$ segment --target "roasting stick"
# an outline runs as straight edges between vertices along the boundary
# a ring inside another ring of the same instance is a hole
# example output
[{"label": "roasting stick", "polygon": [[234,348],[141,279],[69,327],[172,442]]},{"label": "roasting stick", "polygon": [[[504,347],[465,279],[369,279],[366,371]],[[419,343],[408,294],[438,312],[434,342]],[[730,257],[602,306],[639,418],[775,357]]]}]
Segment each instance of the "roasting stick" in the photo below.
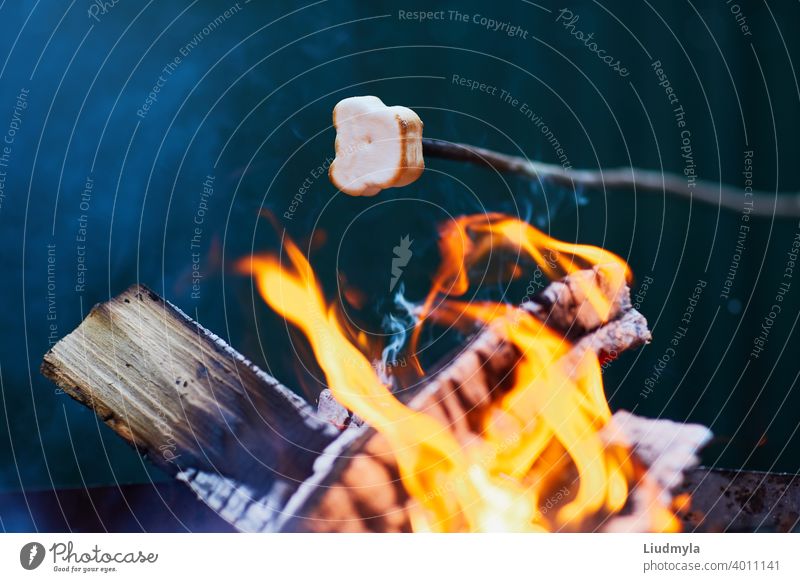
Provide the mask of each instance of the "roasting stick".
[{"label": "roasting stick", "polygon": [[532,161],[522,157],[509,155],[471,145],[428,138],[422,138],[422,150],[425,157],[468,162],[492,168],[498,171],[517,174],[528,178],[571,188],[628,189],[655,194],[662,193],[691,199],[738,212],[744,212],[746,202],[753,202],[750,214],[759,216],[800,217],[800,193],[779,194],[761,191],[752,191],[752,198],[743,196],[745,189],[703,180],[696,180],[693,188],[688,189],[686,177],[675,174],[629,167],[595,170],[565,169],[561,165]]},{"label": "roasting stick", "polygon": [[800,193],[780,193],[760,191],[745,192],[743,188],[696,179],[690,189],[686,177],[677,174],[627,167],[594,170],[566,169],[560,165],[533,161],[523,157],[509,155],[472,145],[422,137],[422,122],[414,111],[400,106],[387,107],[377,96],[350,97],[338,103],[334,111],[334,124],[337,130],[336,158],[329,171],[330,179],[341,191],[354,196],[373,196],[385,188],[406,186],[418,178],[424,169],[424,159],[437,158],[471,163],[535,180],[571,188],[610,189],[626,189],[655,194],[661,193],[694,200],[737,212],[766,217],[800,218]]}]

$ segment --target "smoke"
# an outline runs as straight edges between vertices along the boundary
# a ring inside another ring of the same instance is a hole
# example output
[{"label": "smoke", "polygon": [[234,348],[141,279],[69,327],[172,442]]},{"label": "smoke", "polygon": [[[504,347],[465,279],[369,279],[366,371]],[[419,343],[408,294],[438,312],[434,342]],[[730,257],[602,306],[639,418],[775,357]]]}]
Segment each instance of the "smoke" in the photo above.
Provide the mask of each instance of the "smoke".
[{"label": "smoke", "polygon": [[397,293],[393,296],[393,301],[395,312],[386,314],[381,325],[382,329],[390,338],[381,354],[381,360],[376,365],[376,369],[382,382],[388,385],[393,384],[392,369],[399,367],[403,367],[407,365],[404,358],[400,358],[402,351],[412,330],[418,321],[418,306],[407,300],[404,295],[404,284],[400,283]]},{"label": "smoke", "polygon": [[575,208],[587,205],[588,199],[582,186],[576,186],[574,191],[561,186],[549,184],[544,188],[537,180],[520,180],[518,186],[520,192],[526,192],[526,195],[521,195],[516,198],[521,219],[542,229],[546,230],[552,222],[575,211]]}]

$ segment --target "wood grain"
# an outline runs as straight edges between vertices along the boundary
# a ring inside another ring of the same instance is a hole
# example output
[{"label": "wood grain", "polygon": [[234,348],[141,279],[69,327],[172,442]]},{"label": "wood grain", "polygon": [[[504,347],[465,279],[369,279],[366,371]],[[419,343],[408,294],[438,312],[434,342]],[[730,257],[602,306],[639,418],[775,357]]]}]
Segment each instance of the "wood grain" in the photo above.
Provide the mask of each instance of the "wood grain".
[{"label": "wood grain", "polygon": [[231,522],[251,504],[262,506],[247,523],[267,523],[312,471],[312,465],[322,450],[339,435],[335,428],[316,419],[313,409],[302,399],[241,356],[220,339],[144,286],[136,285],[109,301],[95,306],[78,328],[55,345],[45,356],[41,371],[72,397],[92,409],[112,429],[164,470],[188,483],[213,508],[226,513]]}]

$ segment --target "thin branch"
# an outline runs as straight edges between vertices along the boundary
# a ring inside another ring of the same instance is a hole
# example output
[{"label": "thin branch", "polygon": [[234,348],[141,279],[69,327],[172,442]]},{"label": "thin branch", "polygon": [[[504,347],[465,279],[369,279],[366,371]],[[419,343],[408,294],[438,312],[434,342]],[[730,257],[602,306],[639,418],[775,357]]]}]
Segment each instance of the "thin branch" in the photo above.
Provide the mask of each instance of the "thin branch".
[{"label": "thin branch", "polygon": [[472,163],[500,171],[514,173],[535,180],[571,188],[616,189],[633,189],[638,192],[663,193],[701,202],[742,213],[752,201],[750,214],[765,217],[800,218],[800,193],[776,193],[753,191],[752,198],[745,197],[743,188],[700,180],[695,181],[693,187],[689,188],[685,176],[635,168],[618,168],[599,170],[566,169],[560,165],[531,161],[522,157],[508,155],[479,147],[423,137],[423,153],[425,158],[433,157]]}]

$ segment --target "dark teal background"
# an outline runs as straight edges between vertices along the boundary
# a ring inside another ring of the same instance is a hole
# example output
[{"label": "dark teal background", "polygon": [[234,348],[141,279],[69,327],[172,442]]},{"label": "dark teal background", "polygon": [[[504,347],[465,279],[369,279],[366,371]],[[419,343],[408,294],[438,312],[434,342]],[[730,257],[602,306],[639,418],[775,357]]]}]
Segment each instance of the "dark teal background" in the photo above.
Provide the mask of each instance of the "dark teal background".
[{"label": "dark teal background", "polygon": [[[429,284],[428,273],[437,263],[435,225],[448,216],[485,209],[520,213],[559,238],[601,245],[627,258],[638,278],[654,279],[641,305],[654,333],[654,343],[611,366],[605,374],[611,404],[643,414],[710,424],[717,438],[703,460],[718,467],[800,471],[797,325],[800,281],[794,281],[759,359],[749,358],[753,340],[774,301],[798,220],[753,219],[730,299],[719,298],[737,241],[739,214],[680,199],[618,191],[563,191],[453,163],[428,160],[429,170],[412,186],[370,199],[342,198],[324,177],[313,182],[291,220],[281,218],[304,180],[332,153],[331,111],[338,99],[366,93],[414,108],[425,121],[425,135],[556,161],[549,141],[519,111],[496,97],[452,84],[454,74],[504,88],[543,116],[575,167],[629,166],[682,171],[679,134],[670,107],[649,64],[660,59],[685,109],[698,171],[706,179],[742,185],[743,151],[754,150],[754,185],[765,190],[800,191],[800,91],[793,62],[800,54],[800,3],[740,1],[753,35],[744,37],[724,1],[539,3],[553,13],[525,1],[443,3],[322,1],[310,6],[285,2],[241,2],[241,8],[192,49],[168,78],[145,119],[136,116],[165,66],[210,22],[232,5],[225,2],[121,1],[96,21],[88,16],[89,2],[0,1],[0,136],[4,134],[20,89],[30,89],[29,104],[14,143],[0,220],[0,253],[3,275],[0,320],[0,489],[12,490],[132,482],[161,477],[87,410],[56,390],[37,370],[48,345],[48,245],[55,245],[54,299],[58,337],[70,332],[93,306],[138,281],[148,284],[288,384],[314,392],[310,378],[298,379],[296,360],[281,322],[258,303],[254,311],[249,280],[232,273],[232,262],[255,250],[276,249],[279,239],[259,211],[272,210],[288,233],[307,248],[331,298],[337,294],[337,277],[369,299],[358,319],[374,332],[387,305],[392,247],[407,233],[414,239],[414,255],[403,277],[410,298],[419,300]],[[400,21],[397,10],[456,8],[519,25],[529,38],[511,38],[472,23]],[[701,279],[708,282],[690,327],[649,398],[640,393],[679,324],[694,286]],[[556,22],[554,12],[566,6],[580,16],[579,26],[631,71],[623,80]],[[191,235],[206,175],[216,176],[202,228],[200,298],[192,298]],[[86,290],[75,292],[80,214],[87,214]],[[81,210],[81,194],[88,176],[95,181],[89,209]],[[520,302],[524,288],[509,290],[503,299]]]}]

